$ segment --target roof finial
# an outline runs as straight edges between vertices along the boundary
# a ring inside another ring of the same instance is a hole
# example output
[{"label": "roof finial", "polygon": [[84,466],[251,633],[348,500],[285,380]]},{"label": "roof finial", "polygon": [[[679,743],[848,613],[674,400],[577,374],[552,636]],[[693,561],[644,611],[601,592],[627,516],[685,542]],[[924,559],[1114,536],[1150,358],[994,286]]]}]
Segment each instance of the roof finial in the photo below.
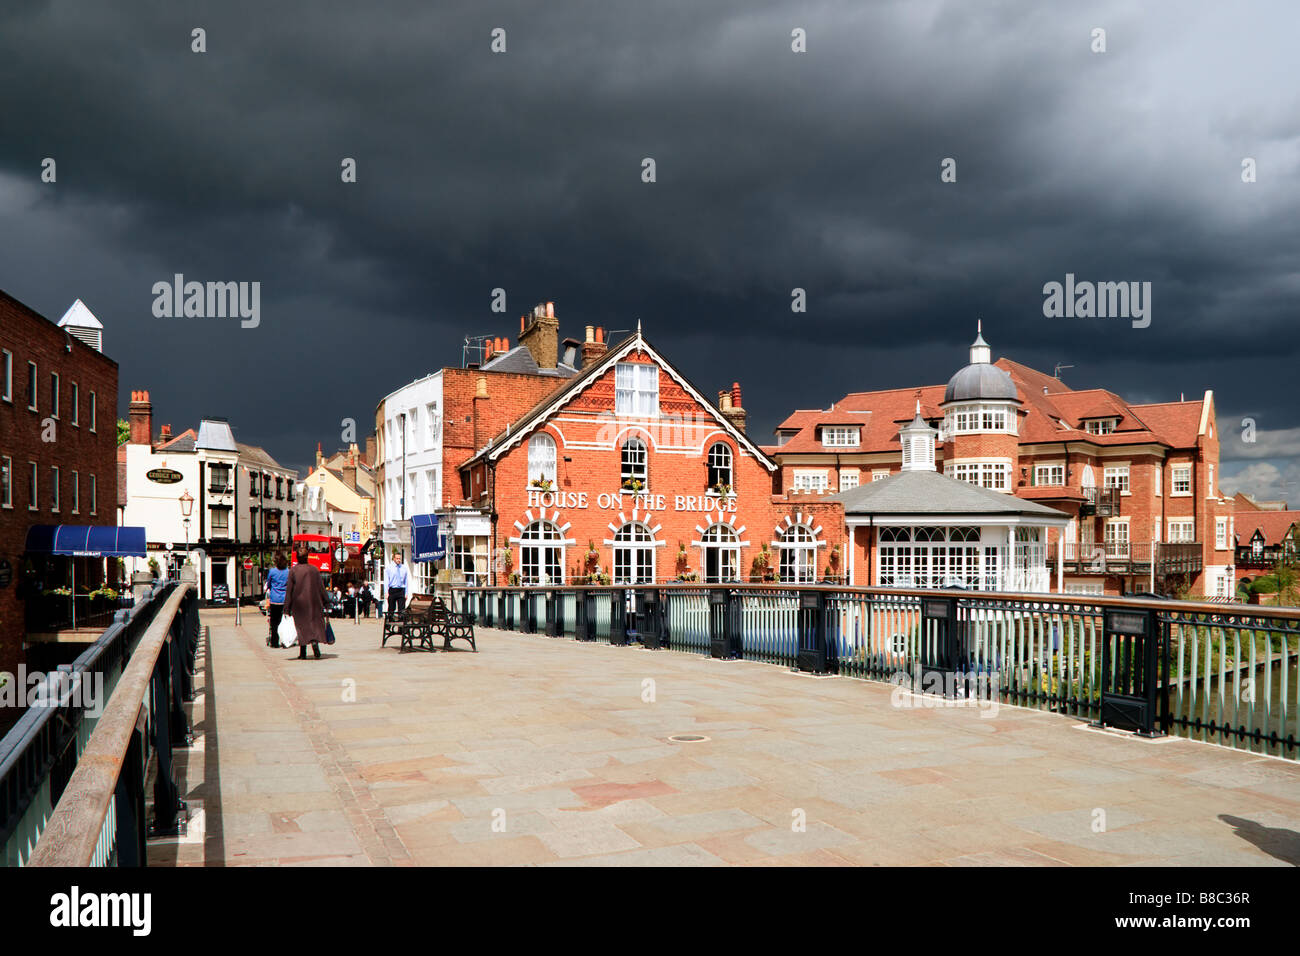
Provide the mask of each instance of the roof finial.
[{"label": "roof finial", "polygon": [[639,338],[641,335],[641,321],[638,317],[637,324],[637,334]]}]

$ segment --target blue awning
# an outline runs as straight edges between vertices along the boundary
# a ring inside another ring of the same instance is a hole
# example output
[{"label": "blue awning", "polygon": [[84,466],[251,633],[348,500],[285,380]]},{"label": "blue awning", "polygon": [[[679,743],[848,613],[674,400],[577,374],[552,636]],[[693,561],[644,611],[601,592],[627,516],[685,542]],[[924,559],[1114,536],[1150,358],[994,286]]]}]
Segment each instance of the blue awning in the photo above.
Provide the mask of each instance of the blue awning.
[{"label": "blue awning", "polygon": [[412,534],[412,561],[421,562],[436,560],[444,557],[445,553],[443,543],[438,534],[438,516],[433,514],[411,516],[410,523]]},{"label": "blue awning", "polygon": [[144,527],[43,525],[29,527],[25,547],[27,553],[99,557],[146,556],[146,536]]}]

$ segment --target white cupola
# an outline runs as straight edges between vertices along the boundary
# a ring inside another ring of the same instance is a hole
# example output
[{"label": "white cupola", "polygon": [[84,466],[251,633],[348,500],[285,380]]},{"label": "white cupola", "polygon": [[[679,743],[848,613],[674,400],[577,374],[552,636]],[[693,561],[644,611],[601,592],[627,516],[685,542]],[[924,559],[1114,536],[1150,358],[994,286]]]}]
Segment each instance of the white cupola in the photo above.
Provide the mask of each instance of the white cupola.
[{"label": "white cupola", "polygon": [[899,429],[899,438],[902,449],[902,471],[936,471],[935,458],[935,439],[938,431],[933,428],[921,417],[919,398],[914,419],[908,424]]},{"label": "white cupola", "polygon": [[81,300],[77,299],[58,322],[58,326],[65,329],[69,334],[97,351],[102,352],[102,339],[103,325]]}]

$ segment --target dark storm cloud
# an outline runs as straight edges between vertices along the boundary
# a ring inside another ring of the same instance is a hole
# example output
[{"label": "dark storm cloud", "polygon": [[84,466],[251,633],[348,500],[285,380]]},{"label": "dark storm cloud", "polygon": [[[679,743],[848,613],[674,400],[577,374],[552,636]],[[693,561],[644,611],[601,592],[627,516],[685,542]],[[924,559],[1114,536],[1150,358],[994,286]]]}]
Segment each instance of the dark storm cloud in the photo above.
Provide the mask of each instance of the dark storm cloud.
[{"label": "dark storm cloud", "polygon": [[[422,3],[132,4],[128,9],[31,3],[0,17],[5,135],[0,143],[0,286],[55,318],[79,295],[101,316],[126,389],[150,387],[160,419],[187,424],[202,414],[227,414],[248,440],[301,465],[317,439],[335,445],[342,417],[367,425],[382,394],[442,364],[458,364],[465,333],[516,334],[518,315],[540,299],[554,299],[566,335],[589,323],[628,329],[640,318],[648,335],[706,390],[740,380],[760,439],[790,408],[824,406],[847,390],[943,382],[960,363],[979,316],[996,351],[1049,370],[1059,361],[1075,387],[1107,386],[1135,400],[1168,400],[1214,388],[1222,418],[1254,414],[1262,434],[1297,426],[1288,382],[1296,358],[1297,94],[1289,71],[1297,14],[1283,1],[1226,9],[1206,3],[1060,5],[1026,3]],[[262,326],[247,331],[222,320],[155,320],[150,287],[179,271],[194,279],[262,281]],[[1152,281],[1153,324],[1042,317],[1042,286],[1071,272],[1081,279]],[[58,185],[38,182],[42,157],[59,160]],[[790,315],[791,288],[807,289],[808,316]],[[356,157],[359,183],[340,183],[341,158]],[[506,316],[488,312],[494,287],[510,294]],[[957,159],[958,183],[939,183],[942,158]],[[1259,182],[1241,183],[1242,157],[1259,161]],[[208,53],[190,53],[190,29],[206,29]],[[792,28],[808,31],[808,54],[790,52]],[[492,28],[507,30],[508,53],[489,52]],[[1107,53],[1089,51],[1091,28],[1107,29]],[[642,158],[656,159],[658,182],[640,182]]]}]

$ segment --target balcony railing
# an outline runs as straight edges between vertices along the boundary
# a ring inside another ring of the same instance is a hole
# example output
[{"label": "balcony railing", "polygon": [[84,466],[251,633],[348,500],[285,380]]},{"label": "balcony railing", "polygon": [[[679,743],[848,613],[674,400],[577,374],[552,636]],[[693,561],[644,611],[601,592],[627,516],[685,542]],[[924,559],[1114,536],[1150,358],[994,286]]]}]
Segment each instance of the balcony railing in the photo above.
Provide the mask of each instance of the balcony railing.
[{"label": "balcony railing", "polygon": [[[1152,557],[1154,552],[1157,575],[1198,573],[1203,567],[1203,551],[1200,542],[1159,543],[1110,541],[1098,543],[1063,542],[1061,558],[1064,572],[1072,574],[1128,574],[1149,573],[1152,569]],[[1057,549],[1049,546],[1047,554],[1048,566],[1054,569],[1057,562]]]},{"label": "balcony railing", "polygon": [[111,624],[117,611],[132,606],[134,602],[129,592],[124,592],[117,597],[84,594],[76,595],[48,592],[29,595],[24,602],[24,625],[28,635],[50,634],[73,629],[84,630],[105,630]]},{"label": "balcony railing", "polygon": [[1080,516],[1112,517],[1120,514],[1122,497],[1120,489],[1116,487],[1101,488],[1093,487],[1086,487],[1082,489],[1084,500],[1080,507]]}]

